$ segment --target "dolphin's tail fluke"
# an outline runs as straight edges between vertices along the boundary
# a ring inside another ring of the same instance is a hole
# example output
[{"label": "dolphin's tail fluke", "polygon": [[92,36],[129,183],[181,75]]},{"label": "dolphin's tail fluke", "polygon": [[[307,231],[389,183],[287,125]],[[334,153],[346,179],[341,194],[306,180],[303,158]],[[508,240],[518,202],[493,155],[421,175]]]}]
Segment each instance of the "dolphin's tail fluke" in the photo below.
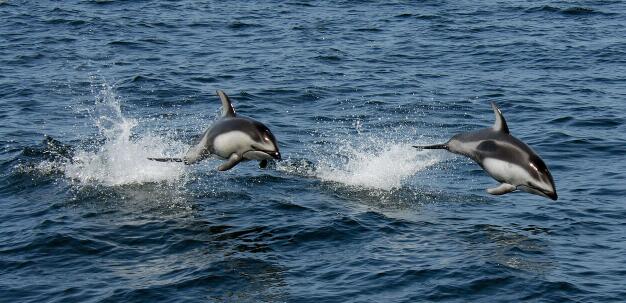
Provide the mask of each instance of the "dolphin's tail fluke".
[{"label": "dolphin's tail fluke", "polygon": [[149,157],[146,159],[160,162],[184,162],[184,160],[180,158],[157,158]]},{"label": "dolphin's tail fluke", "polygon": [[430,149],[446,149],[447,151],[448,147],[447,144],[443,143],[445,144],[425,145],[427,146],[414,146],[412,147],[419,149],[417,150]]}]

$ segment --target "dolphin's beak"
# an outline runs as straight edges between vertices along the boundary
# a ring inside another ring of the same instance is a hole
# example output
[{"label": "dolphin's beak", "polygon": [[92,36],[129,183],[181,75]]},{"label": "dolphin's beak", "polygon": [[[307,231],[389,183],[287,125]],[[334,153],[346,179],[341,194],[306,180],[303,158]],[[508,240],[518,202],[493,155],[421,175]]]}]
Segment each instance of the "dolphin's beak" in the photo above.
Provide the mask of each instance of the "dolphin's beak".
[{"label": "dolphin's beak", "polygon": [[544,192],[545,195],[551,199],[555,201],[558,199],[558,195],[557,195],[556,191],[552,191],[550,192]]},{"label": "dolphin's beak", "polygon": [[281,155],[277,148],[274,148],[270,150],[268,149],[264,149],[253,145],[252,147],[252,151],[265,154],[266,155],[272,158],[277,160],[281,160]]},{"label": "dolphin's beak", "polygon": [[544,190],[542,191],[545,196],[555,201],[559,198],[558,197],[554,183],[552,180],[551,176],[550,179],[550,185],[551,185],[549,190]]},{"label": "dolphin's beak", "polygon": [[517,188],[519,189],[527,192],[545,197],[555,201],[559,198],[554,187],[548,190],[540,188],[535,186],[529,185],[522,185]]},{"label": "dolphin's beak", "polygon": [[540,188],[533,188],[537,191],[542,195],[546,197],[552,199],[550,200],[556,201],[558,198],[558,196],[555,189],[549,190],[548,191],[539,189]]},{"label": "dolphin's beak", "polygon": [[273,158],[277,160],[281,160],[281,156],[280,152],[276,151],[274,152],[267,152],[267,154],[271,156]]}]

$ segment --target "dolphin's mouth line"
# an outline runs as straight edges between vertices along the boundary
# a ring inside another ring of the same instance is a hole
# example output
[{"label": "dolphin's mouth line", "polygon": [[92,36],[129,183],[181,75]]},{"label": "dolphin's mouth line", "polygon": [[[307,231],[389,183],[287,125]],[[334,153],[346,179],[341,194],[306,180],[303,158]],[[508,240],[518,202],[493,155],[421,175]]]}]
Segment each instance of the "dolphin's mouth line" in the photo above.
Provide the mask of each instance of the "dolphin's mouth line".
[{"label": "dolphin's mouth line", "polygon": [[258,149],[257,150],[253,150],[253,151],[257,151],[272,155],[273,154],[277,154],[280,152],[274,151],[270,151]]},{"label": "dolphin's mouth line", "polygon": [[554,195],[556,193],[552,191],[547,191],[543,189],[538,188],[533,186],[532,188],[541,192],[548,196]]},{"label": "dolphin's mouth line", "polygon": [[261,152],[266,154],[275,159],[280,160],[281,160],[281,156],[279,151],[271,151],[259,149],[252,149],[249,151],[252,151]]},{"label": "dolphin's mouth line", "polygon": [[556,191],[547,191],[544,189],[531,185],[520,185],[526,187],[540,193],[546,197],[547,197],[553,200],[557,200],[558,197]]}]

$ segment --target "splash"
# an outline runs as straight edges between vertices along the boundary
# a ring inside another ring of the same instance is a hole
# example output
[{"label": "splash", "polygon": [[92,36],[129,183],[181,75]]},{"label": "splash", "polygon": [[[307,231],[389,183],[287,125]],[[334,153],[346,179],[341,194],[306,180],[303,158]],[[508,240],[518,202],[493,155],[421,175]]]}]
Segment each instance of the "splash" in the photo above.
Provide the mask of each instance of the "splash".
[{"label": "splash", "polygon": [[158,137],[150,134],[135,135],[132,131],[138,124],[136,120],[127,118],[123,116],[120,105],[120,100],[116,95],[112,86],[104,84],[95,92],[96,100],[95,106],[91,114],[93,119],[100,132],[105,138],[104,144],[94,149],[78,149],[71,160],[64,166],[63,171],[66,177],[81,183],[97,183],[107,185],[117,185],[156,182],[169,182],[177,180],[184,174],[186,168],[178,163],[161,163],[148,160],[146,157],[172,154],[179,155],[188,147],[171,139]]},{"label": "splash", "polygon": [[396,142],[383,138],[374,138],[370,137],[363,142],[346,142],[338,147],[339,156],[344,160],[338,161],[329,157],[322,157],[317,165],[316,176],[322,180],[336,182],[351,186],[370,189],[389,190],[400,188],[407,179],[420,171],[442,160],[432,153],[420,153],[407,142]]}]

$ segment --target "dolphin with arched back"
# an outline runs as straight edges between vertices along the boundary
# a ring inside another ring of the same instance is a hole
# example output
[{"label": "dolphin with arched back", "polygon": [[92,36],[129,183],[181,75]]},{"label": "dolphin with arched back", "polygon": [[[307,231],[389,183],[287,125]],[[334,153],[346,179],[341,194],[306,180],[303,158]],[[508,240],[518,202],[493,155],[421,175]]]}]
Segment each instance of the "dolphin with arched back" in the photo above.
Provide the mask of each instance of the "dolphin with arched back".
[{"label": "dolphin with arched back", "polygon": [[222,104],[222,113],[221,118],[212,125],[202,134],[197,142],[187,152],[183,158],[147,158],[151,160],[163,162],[182,162],[189,165],[196,163],[210,156],[215,156],[219,158],[228,160],[216,168],[221,171],[229,170],[240,162],[248,160],[256,160],[260,161],[259,166],[262,168],[266,167],[269,159],[281,159],[281,156],[276,139],[267,126],[260,122],[251,118],[240,116],[236,114],[229,97],[223,91],[219,90],[217,92]]},{"label": "dolphin with arched back", "polygon": [[496,117],[493,127],[455,135],[447,143],[424,146],[413,146],[419,149],[444,149],[453,153],[469,157],[482,167],[487,173],[502,184],[494,188],[487,189],[488,193],[495,195],[502,195],[516,190],[520,190],[557,200],[557,194],[553,178],[547,166],[534,150],[520,140],[511,135],[507,124],[499,108],[492,101],[491,105]]}]

